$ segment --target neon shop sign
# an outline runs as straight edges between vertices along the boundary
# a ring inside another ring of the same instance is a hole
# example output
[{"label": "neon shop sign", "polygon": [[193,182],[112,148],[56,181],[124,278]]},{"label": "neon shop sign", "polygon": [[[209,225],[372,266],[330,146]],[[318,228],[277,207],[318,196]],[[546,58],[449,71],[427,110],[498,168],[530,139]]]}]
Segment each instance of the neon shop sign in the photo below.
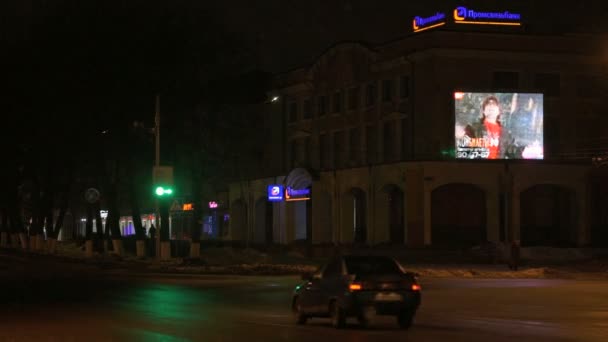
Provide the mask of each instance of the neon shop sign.
[{"label": "neon shop sign", "polygon": [[445,25],[446,21],[445,22],[446,17],[445,13],[438,12],[434,15],[429,17],[422,17],[418,16],[414,17],[412,24],[413,30],[414,32],[418,32],[426,30]]},{"label": "neon shop sign", "polygon": [[462,24],[485,25],[521,26],[522,17],[521,13],[515,13],[507,11],[489,11],[472,9],[462,6],[454,8],[450,18],[443,12],[437,12],[433,15],[427,17],[415,16],[412,21],[412,28],[415,33],[435,28],[449,24]]},{"label": "neon shop sign", "polygon": [[454,23],[459,24],[495,25],[521,26],[521,14],[517,13],[512,13],[508,11],[496,12],[482,11],[478,11],[461,6],[454,9],[453,14]]}]

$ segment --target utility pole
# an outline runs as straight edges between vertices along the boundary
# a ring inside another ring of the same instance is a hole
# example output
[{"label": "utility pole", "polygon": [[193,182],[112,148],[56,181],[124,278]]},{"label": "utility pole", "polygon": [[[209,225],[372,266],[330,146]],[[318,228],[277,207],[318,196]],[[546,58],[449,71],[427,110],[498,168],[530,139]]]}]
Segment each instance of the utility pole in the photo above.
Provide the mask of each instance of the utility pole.
[{"label": "utility pole", "polygon": [[160,97],[157,93],[156,97],[155,114],[155,166],[160,166]]},{"label": "utility pole", "polygon": [[[157,169],[160,165],[160,95],[156,94],[155,105],[155,156],[155,166]],[[155,247],[157,260],[161,260],[160,232],[161,228],[160,224],[159,205],[159,201],[157,196],[155,199],[155,208],[156,228],[157,226],[155,239],[156,239]],[[163,230],[168,227],[162,227]]]}]

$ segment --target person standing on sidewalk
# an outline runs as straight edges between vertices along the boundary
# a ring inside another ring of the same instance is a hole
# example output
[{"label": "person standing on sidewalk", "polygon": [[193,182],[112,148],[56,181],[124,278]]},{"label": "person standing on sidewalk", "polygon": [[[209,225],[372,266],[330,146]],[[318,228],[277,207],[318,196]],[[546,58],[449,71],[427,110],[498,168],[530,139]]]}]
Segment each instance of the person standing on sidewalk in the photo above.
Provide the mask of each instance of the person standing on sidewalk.
[{"label": "person standing on sidewalk", "polygon": [[149,234],[150,242],[149,247],[150,245],[150,253],[149,251],[150,256],[155,256],[156,252],[156,229],[154,225],[152,223],[151,225],[148,232]]}]

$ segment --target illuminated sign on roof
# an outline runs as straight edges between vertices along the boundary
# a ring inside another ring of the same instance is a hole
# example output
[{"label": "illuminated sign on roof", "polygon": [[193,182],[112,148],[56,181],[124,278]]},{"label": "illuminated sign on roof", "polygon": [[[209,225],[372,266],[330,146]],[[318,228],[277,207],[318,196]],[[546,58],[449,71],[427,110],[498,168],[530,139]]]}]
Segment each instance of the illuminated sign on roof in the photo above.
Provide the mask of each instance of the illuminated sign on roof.
[{"label": "illuminated sign on roof", "polygon": [[521,14],[517,13],[512,13],[508,11],[497,12],[483,11],[478,11],[461,6],[454,9],[453,14],[454,23],[459,24],[495,25],[521,26]]},{"label": "illuminated sign on roof", "polygon": [[443,26],[448,26],[454,24],[470,24],[488,26],[494,25],[511,26],[521,26],[522,15],[519,13],[515,13],[508,11],[490,11],[473,9],[462,6],[453,9],[453,16],[448,16],[440,11],[431,16],[425,17],[415,16],[412,21],[413,32],[415,33]]},{"label": "illuminated sign on roof", "polygon": [[434,15],[429,17],[424,17],[416,16],[413,20],[412,25],[414,32],[418,32],[445,25],[446,14],[438,12]]}]

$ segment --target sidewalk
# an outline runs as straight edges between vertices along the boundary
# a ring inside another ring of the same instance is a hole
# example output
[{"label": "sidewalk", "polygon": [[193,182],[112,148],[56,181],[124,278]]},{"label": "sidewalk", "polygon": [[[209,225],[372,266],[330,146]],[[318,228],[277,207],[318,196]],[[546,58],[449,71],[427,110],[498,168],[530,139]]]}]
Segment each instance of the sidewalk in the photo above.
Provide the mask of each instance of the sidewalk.
[{"label": "sidewalk", "polygon": [[[163,262],[153,258],[139,259],[131,255],[119,257],[113,254],[97,255],[91,258],[85,258],[80,248],[66,244],[58,247],[56,256],[43,253],[33,253],[8,249],[0,250],[0,272],[11,272],[15,264],[24,263],[32,263],[50,265],[60,264],[71,269],[77,270],[85,268],[95,271],[116,271],[134,273],[199,274],[232,275],[297,275],[316,271],[324,260],[307,258],[294,252],[280,255],[270,255],[250,249],[236,250],[229,248],[214,248],[203,251],[199,259],[183,258],[174,258]],[[400,261],[406,270],[417,273],[422,278],[547,278],[574,279],[595,279],[608,280],[608,260],[569,261],[559,264],[524,262],[518,271],[510,271],[505,263],[493,264],[430,262],[426,259],[423,263],[408,262]]]}]

